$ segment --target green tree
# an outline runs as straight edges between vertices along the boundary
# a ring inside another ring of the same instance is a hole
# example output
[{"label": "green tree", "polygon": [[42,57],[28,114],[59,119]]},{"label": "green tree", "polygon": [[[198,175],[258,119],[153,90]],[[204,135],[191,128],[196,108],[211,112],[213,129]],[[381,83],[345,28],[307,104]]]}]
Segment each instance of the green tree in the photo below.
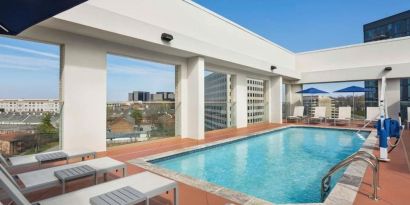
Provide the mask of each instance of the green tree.
[{"label": "green tree", "polygon": [[50,113],[45,113],[40,125],[37,128],[38,133],[41,134],[53,134],[57,133],[57,129],[52,125],[51,121],[51,117],[52,117]]},{"label": "green tree", "polygon": [[44,145],[43,147],[47,147],[46,145],[51,142],[55,141],[58,137],[58,129],[55,128],[52,124],[51,119],[52,117],[50,113],[45,113],[41,121],[41,123],[37,128],[37,133],[35,137],[36,141],[34,149],[35,149],[35,153],[36,152],[42,151],[41,146]]},{"label": "green tree", "polygon": [[137,109],[133,109],[131,113],[131,117],[134,119],[135,125],[136,123],[139,127],[141,123],[142,123],[143,117],[143,116],[141,111]]}]

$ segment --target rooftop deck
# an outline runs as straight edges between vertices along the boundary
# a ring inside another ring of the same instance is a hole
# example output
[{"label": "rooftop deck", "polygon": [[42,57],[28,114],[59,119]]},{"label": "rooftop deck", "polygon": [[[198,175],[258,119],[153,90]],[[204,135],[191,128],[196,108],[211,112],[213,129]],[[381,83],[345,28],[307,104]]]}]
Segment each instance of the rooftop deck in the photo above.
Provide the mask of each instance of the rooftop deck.
[{"label": "rooftop deck", "polygon": [[[398,204],[396,205],[406,204],[410,199],[407,191],[410,187],[410,168],[409,157],[410,143],[410,131],[406,130],[401,144],[390,154],[391,162],[387,163],[381,163],[379,201],[373,201],[367,197],[371,192],[370,188],[371,180],[371,174],[368,168],[365,177],[355,201],[355,204],[360,205],[375,204],[379,205],[390,204]],[[99,153],[99,156],[109,156],[115,159],[126,162],[133,159],[137,158],[188,147],[229,138],[237,136],[250,134],[256,132],[279,127],[286,125],[274,124],[260,124],[244,128],[236,129],[232,128],[223,130],[208,132],[204,140],[183,139],[176,137],[153,141],[143,143],[131,144],[110,148],[107,152]],[[211,193],[203,191],[193,187],[188,184],[179,183],[180,189],[180,205],[224,205],[231,202]],[[29,198],[34,201],[40,199],[46,198],[60,193],[60,187],[29,194]],[[161,205],[172,205],[172,192],[153,199],[150,204]],[[83,179],[85,180],[69,183],[67,190],[70,191],[83,187],[92,185],[92,180]],[[129,176],[144,170],[133,165],[129,164],[128,168]],[[111,178],[119,177],[112,174]],[[378,150],[373,151],[378,156]]]}]

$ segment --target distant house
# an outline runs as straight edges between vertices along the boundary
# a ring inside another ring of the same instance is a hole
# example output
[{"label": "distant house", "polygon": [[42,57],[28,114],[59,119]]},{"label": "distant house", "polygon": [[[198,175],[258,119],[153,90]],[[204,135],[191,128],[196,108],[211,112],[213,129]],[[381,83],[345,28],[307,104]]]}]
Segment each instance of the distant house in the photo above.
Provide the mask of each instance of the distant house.
[{"label": "distant house", "polygon": [[26,133],[9,133],[7,134],[1,134],[0,137],[0,151],[2,154],[9,155],[13,155],[21,153],[22,151],[26,150],[26,148],[31,146],[31,142],[33,144],[35,135],[34,134]]},{"label": "distant house", "polygon": [[134,123],[132,119],[122,117],[118,117],[120,118],[117,118],[111,122],[110,123],[108,127],[111,133],[127,133],[134,132]]}]

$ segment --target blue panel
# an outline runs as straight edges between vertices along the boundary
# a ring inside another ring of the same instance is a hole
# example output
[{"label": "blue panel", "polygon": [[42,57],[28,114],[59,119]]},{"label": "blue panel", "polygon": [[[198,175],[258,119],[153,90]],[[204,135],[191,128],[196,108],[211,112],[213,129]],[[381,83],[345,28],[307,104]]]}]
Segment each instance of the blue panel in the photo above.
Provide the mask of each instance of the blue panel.
[{"label": "blue panel", "polygon": [[40,22],[58,14],[88,0],[2,0],[0,3],[0,34],[12,35],[16,35],[28,28]]}]

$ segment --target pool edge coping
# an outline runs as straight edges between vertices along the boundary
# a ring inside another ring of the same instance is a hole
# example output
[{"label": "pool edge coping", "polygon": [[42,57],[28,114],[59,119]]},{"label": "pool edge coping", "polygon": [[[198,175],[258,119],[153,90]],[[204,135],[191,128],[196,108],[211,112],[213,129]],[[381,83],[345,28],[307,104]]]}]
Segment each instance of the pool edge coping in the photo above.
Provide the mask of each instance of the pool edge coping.
[{"label": "pool edge coping", "polygon": [[[294,127],[319,128],[329,129],[350,130],[359,130],[355,128],[331,127],[325,126],[293,125],[287,125],[256,132],[246,135],[242,135],[199,145],[174,150],[148,156],[127,161],[129,163],[135,165],[144,169],[182,183],[216,195],[238,204],[247,205],[274,205],[276,204],[244,193],[230,189],[202,180],[198,179],[166,169],[149,162],[150,161],[204,149],[234,142],[257,136],[266,133]],[[347,168],[343,175],[323,203],[297,203],[300,205],[351,205],[353,204],[367,168],[367,164],[360,162],[354,162],[347,166]],[[377,142],[376,131],[372,129],[365,129],[361,131],[371,131],[359,150],[367,151],[372,154]],[[289,203],[285,205],[294,205]]]}]

